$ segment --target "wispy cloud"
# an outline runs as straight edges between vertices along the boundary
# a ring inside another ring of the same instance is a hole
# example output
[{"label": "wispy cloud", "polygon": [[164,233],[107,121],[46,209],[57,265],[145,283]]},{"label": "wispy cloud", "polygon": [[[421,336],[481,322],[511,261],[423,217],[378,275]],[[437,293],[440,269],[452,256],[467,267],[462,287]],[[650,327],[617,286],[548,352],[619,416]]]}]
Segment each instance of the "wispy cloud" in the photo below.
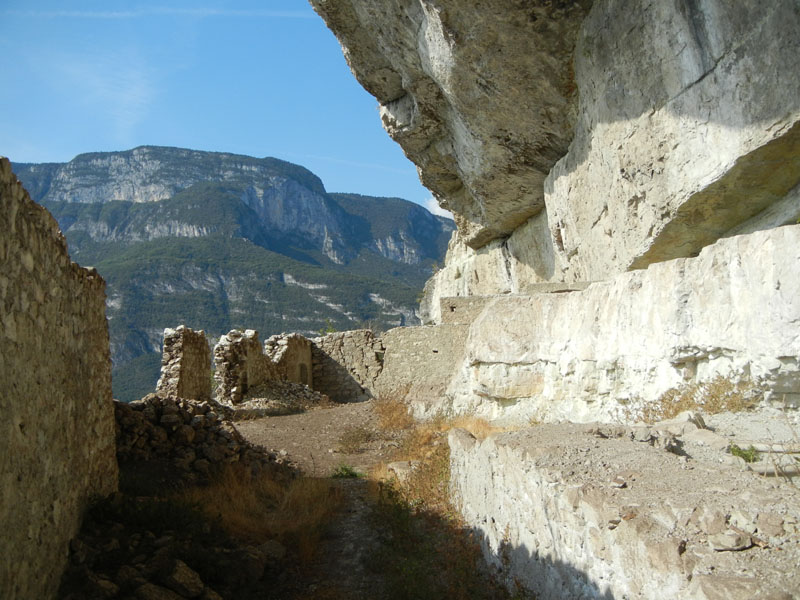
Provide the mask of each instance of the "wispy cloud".
[{"label": "wispy cloud", "polygon": [[[401,169],[387,166],[382,164],[354,161],[321,155],[290,153],[288,152],[283,154],[297,158],[310,159],[364,169],[384,171],[405,175],[409,174],[409,169]],[[409,168],[413,167],[409,161]]]},{"label": "wispy cloud", "polygon": [[2,15],[30,18],[41,18],[112,19],[137,19],[158,16],[181,16],[197,18],[223,17],[244,18],[314,19],[319,18],[311,11],[281,11],[261,9],[249,9],[243,10],[207,8],[192,8],[146,7],[133,10],[105,10],[97,11],[75,10],[6,10],[0,11]]},{"label": "wispy cloud", "polygon": [[109,123],[114,135],[120,143],[127,143],[138,125],[145,119],[156,96],[154,76],[146,62],[135,50],[127,49],[97,54],[63,55],[54,66],[59,74],[56,85],[70,90],[72,97],[94,113],[96,121]]},{"label": "wispy cloud", "polygon": [[434,197],[430,197],[430,198],[426,200],[424,205],[432,214],[448,218],[453,220],[453,214],[449,211],[440,207],[438,203]]}]

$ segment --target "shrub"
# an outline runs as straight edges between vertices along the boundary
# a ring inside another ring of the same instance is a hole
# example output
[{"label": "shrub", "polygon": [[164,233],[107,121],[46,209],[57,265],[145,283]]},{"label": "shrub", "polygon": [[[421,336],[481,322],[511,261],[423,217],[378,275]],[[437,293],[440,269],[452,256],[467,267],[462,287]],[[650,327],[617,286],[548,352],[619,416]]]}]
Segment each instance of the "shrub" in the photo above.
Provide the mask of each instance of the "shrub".
[{"label": "shrub", "polygon": [[341,464],[332,472],[331,477],[340,479],[345,478],[361,478],[365,475],[355,470],[355,468],[345,464]]}]

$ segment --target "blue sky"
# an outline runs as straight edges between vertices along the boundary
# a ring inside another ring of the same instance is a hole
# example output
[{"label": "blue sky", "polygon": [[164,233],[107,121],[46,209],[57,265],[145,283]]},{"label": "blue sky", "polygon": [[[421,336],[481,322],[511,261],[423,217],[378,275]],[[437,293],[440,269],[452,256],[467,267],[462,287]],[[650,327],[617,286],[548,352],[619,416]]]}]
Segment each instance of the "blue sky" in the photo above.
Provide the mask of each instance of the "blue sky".
[{"label": "blue sky", "polygon": [[419,182],[415,167],[381,128],[376,100],[363,90],[348,69],[336,40],[305,0],[287,0],[136,3],[113,1],[74,1],[0,0],[0,53],[2,60],[0,94],[0,153],[17,162],[65,162],[81,152],[123,150],[147,144],[276,157],[306,166],[322,178],[328,191],[402,197],[424,205],[432,196]]}]

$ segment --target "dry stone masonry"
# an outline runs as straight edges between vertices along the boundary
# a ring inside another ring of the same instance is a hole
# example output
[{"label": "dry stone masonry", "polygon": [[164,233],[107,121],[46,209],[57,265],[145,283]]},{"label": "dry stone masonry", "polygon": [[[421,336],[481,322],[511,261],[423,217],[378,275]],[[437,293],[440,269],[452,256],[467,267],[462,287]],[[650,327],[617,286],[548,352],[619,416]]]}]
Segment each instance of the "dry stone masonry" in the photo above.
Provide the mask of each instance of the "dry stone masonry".
[{"label": "dry stone masonry", "polygon": [[312,345],[311,341],[299,334],[283,334],[271,336],[264,344],[264,351],[274,366],[278,377],[281,380],[312,387]]},{"label": "dry stone masonry", "polygon": [[67,559],[68,543],[79,527],[84,511],[91,500],[116,490],[117,482],[108,333],[105,315],[105,283],[96,272],[71,263],[64,239],[49,212],[34,203],[13,174],[8,160],[0,157],[0,379],[3,422],[0,439],[0,523],[4,524],[0,544],[0,597],[7,599],[51,598],[55,593]]},{"label": "dry stone masonry", "polygon": [[242,402],[250,387],[255,387],[267,381],[277,379],[277,373],[269,358],[264,354],[258,338],[258,332],[248,329],[243,332],[239,330],[233,330],[227,334],[222,336],[214,349],[214,358],[215,368],[214,377],[217,384],[216,393],[216,398],[221,402],[234,405]]},{"label": "dry stone masonry", "polygon": [[253,447],[244,440],[230,421],[232,410],[213,401],[202,401],[151,394],[140,400],[130,403],[114,402],[117,427],[117,454],[120,464],[133,461],[145,461],[162,460],[174,468],[178,479],[183,482],[207,481],[210,476],[227,464],[236,463],[244,465],[254,473],[270,472],[273,476],[281,472],[277,455]]},{"label": "dry stone masonry", "polygon": [[211,396],[211,359],[208,343],[202,330],[196,332],[182,325],[175,329],[164,330],[161,375],[156,388],[157,393],[167,396],[172,396],[202,401],[209,400]]},{"label": "dry stone masonry", "polygon": [[373,393],[376,380],[383,367],[384,348],[381,339],[376,337],[371,330],[363,329],[329,334],[314,339],[312,349],[313,373],[314,388],[327,395],[336,402],[347,402],[368,399]]}]

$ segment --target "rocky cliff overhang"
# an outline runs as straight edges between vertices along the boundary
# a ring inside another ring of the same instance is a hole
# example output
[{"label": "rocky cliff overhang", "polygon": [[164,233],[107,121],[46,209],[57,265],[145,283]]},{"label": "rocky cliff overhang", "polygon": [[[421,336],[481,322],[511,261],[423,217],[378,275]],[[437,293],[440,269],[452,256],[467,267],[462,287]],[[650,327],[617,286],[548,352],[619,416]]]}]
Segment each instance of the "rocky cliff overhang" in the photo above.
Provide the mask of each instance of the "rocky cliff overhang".
[{"label": "rocky cliff overhang", "polygon": [[[794,0],[755,4],[724,0],[680,0],[656,3],[639,0],[458,2],[454,0],[309,0],[341,42],[354,75],[380,102],[383,125],[418,167],[421,179],[443,206],[455,213],[459,231],[453,259],[461,263],[438,279],[446,281],[461,279],[464,294],[517,292],[538,281],[597,280],[673,258],[690,257],[722,237],[796,222],[800,209],[800,142],[800,5]],[[498,275],[481,272],[480,261],[496,263],[510,273],[501,287],[477,283]]]},{"label": "rocky cliff overhang", "polygon": [[455,214],[461,237],[475,249],[498,237],[506,236],[544,207],[543,181],[553,166],[566,152],[572,137],[577,114],[577,93],[572,58],[578,31],[593,0],[557,1],[498,0],[489,4],[465,4],[457,0],[310,0],[312,4],[341,41],[347,61],[360,83],[379,100],[383,126],[418,167],[422,181],[436,196],[440,203]]}]

